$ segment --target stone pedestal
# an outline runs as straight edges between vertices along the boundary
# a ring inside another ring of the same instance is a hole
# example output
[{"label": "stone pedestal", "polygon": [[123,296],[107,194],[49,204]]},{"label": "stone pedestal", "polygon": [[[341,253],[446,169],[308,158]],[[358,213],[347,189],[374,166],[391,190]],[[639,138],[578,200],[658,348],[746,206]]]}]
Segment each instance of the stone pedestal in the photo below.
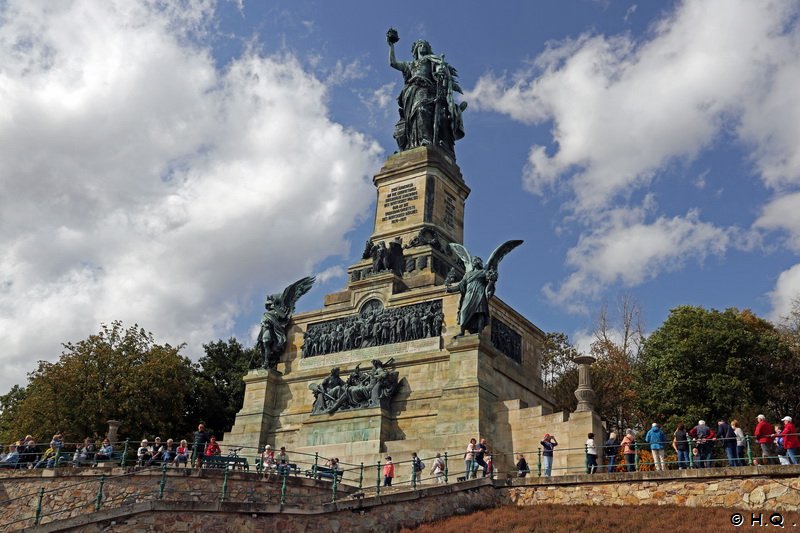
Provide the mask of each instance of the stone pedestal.
[{"label": "stone pedestal", "polygon": [[323,458],[337,457],[351,464],[365,463],[370,464],[383,452],[383,443],[390,439],[393,423],[390,411],[377,407],[327,414],[312,415],[306,418],[298,432],[297,443],[293,448],[294,452],[305,453],[310,457],[317,453]]},{"label": "stone pedestal", "polygon": [[253,453],[261,445],[266,443],[267,434],[278,429],[278,419],[282,410],[286,407],[287,397],[282,401],[278,394],[278,388],[281,378],[279,373],[271,369],[259,369],[250,371],[244,378],[245,386],[245,395],[242,408],[237,415],[235,423],[230,432],[225,433],[223,441],[228,446],[242,446],[249,449],[248,453]]},{"label": "stone pedestal", "polygon": [[584,355],[574,358],[575,363],[578,365],[579,379],[578,387],[574,393],[578,403],[576,408],[576,412],[588,412],[593,411],[594,406],[595,394],[591,386],[591,374],[590,367],[597,360],[593,357]]}]

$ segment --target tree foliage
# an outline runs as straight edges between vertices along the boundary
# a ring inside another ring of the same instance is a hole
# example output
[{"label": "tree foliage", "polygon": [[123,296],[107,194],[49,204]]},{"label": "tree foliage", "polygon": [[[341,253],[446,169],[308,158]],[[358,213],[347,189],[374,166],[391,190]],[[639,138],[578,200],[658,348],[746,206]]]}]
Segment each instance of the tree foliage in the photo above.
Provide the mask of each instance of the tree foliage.
[{"label": "tree foliage", "polygon": [[590,353],[596,360],[592,367],[592,384],[597,396],[595,410],[611,429],[621,430],[643,424],[642,416],[636,407],[637,392],[630,382],[638,364],[640,351],[645,338],[640,317],[641,311],[639,305],[631,296],[623,295],[617,303],[617,307],[614,313],[609,310],[608,305],[603,305],[600,310],[594,334],[595,340],[591,343]]},{"label": "tree foliage", "polygon": [[542,377],[546,391],[551,397],[554,402],[555,411],[573,411],[577,406],[577,400],[574,394],[578,384],[577,366],[574,362],[574,358],[579,355],[578,351],[571,343],[567,335],[560,332],[551,332],[546,334],[542,358]]},{"label": "tree foliage", "polygon": [[782,386],[782,366],[792,355],[787,345],[773,325],[749,312],[732,308],[724,311],[709,310],[699,307],[683,306],[672,310],[666,321],[646,340],[640,359],[636,384],[641,410],[657,420],[666,421],[728,418],[732,415],[750,411],[755,406],[762,408],[776,407],[773,394]]},{"label": "tree foliage", "polygon": [[194,381],[193,403],[191,409],[193,419],[204,422],[209,429],[221,438],[222,432],[231,431],[236,415],[243,403],[245,387],[242,377],[257,363],[254,348],[245,348],[233,337],[227,341],[220,340],[203,345],[205,354],[194,367]]},{"label": "tree foliage", "polygon": [[135,325],[125,330],[121,322],[116,321],[109,325],[103,325],[100,332],[75,344],[67,343],[57,362],[39,361],[37,369],[29,374],[27,386],[7,418],[4,408],[3,430],[6,441],[30,434],[42,442],[58,432],[63,433],[67,441],[78,441],[87,436],[100,437],[106,434],[109,418],[122,421],[120,435],[136,439],[154,434],[175,435],[187,431],[186,408],[193,384],[191,361],[179,354],[181,346],[160,345],[155,342],[152,335]]}]

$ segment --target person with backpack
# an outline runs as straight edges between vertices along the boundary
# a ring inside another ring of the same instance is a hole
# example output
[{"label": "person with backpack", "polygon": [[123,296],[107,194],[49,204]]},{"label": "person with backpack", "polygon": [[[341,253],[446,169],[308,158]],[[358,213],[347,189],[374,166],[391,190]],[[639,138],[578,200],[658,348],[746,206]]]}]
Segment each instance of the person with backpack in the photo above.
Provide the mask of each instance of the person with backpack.
[{"label": "person with backpack", "polygon": [[424,463],[422,461],[418,456],[416,452],[412,452],[412,468],[413,472],[411,478],[421,485],[422,479],[422,473],[425,467]]}]

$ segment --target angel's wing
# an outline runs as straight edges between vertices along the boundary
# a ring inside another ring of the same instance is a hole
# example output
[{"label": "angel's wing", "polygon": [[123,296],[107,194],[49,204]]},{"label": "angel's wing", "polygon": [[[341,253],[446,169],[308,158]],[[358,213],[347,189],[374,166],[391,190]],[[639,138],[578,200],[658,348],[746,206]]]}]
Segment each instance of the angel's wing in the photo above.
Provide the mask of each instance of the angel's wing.
[{"label": "angel's wing", "polygon": [[506,255],[512,250],[523,243],[523,240],[509,240],[497,247],[491,255],[488,260],[486,268],[490,270],[497,270],[498,265],[505,255]]},{"label": "angel's wing", "polygon": [[301,279],[285,288],[281,297],[281,304],[293,314],[295,305],[299,298],[310,290],[315,280],[315,277],[309,276]]},{"label": "angel's wing", "polygon": [[463,263],[465,268],[465,275],[473,270],[472,257],[466,249],[466,248],[459,244],[455,243],[449,243],[450,248],[453,250]]}]

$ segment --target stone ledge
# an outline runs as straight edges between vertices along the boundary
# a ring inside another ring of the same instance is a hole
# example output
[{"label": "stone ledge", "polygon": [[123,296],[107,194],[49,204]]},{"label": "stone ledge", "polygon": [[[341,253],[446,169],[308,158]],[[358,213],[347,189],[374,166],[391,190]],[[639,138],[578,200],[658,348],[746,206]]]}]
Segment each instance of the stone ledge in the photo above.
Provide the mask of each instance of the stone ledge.
[{"label": "stone ledge", "polygon": [[512,478],[505,480],[495,480],[495,486],[500,487],[557,486],[633,482],[649,481],[694,480],[735,479],[757,477],[764,477],[775,478],[800,476],[800,465],[771,465],[767,466],[725,467],[719,468],[654,471],[649,471],[585,474],[560,475],[549,478],[542,477]]}]

